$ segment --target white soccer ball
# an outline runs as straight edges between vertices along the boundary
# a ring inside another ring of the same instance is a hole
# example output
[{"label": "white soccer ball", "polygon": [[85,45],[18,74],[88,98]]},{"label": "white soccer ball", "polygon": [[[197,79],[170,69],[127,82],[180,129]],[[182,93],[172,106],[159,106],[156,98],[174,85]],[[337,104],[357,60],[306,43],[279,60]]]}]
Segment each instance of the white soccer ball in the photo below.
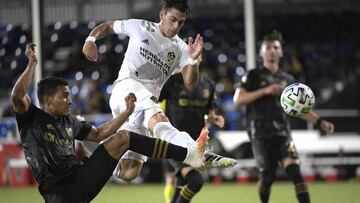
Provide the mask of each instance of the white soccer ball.
[{"label": "white soccer ball", "polygon": [[315,97],[312,91],[307,85],[300,83],[293,83],[285,88],[282,93],[280,99],[280,103],[282,107],[286,114],[290,115],[295,117],[302,116],[310,112],[314,106],[315,102]]}]

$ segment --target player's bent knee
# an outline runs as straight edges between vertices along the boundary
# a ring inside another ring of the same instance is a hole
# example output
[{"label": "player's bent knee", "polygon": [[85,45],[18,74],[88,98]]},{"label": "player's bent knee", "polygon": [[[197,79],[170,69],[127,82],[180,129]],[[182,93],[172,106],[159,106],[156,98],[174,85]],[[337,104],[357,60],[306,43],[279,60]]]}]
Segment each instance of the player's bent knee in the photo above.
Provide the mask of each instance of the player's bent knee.
[{"label": "player's bent knee", "polygon": [[163,122],[169,122],[169,120],[167,116],[162,112],[159,112],[155,114],[151,117],[150,121]]},{"label": "player's bent knee", "polygon": [[118,147],[123,147],[127,148],[129,147],[130,141],[129,132],[125,130],[121,130],[115,133],[117,134],[113,137],[115,143],[118,145],[120,146]]},{"label": "player's bent knee", "polygon": [[140,175],[142,169],[143,163],[133,160],[126,160],[122,159],[120,163],[120,167],[121,165],[120,171],[118,175],[119,178],[125,181],[131,181],[133,180]]},{"label": "player's bent knee", "polygon": [[111,156],[115,159],[118,159],[118,161],[121,157],[129,147],[129,137],[128,132],[124,131],[118,131],[115,135],[111,137],[105,142],[104,141],[104,146],[109,154]]},{"label": "player's bent knee", "polygon": [[138,175],[133,174],[126,172],[120,172],[118,178],[119,178],[125,181],[129,182],[135,179]]}]

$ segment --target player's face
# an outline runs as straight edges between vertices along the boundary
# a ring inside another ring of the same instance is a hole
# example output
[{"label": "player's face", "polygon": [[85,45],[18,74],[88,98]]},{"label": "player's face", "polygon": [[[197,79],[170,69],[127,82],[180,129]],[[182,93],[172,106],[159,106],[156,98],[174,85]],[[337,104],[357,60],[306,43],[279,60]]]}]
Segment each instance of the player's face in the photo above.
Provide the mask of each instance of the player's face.
[{"label": "player's face", "polygon": [[283,55],[283,51],[281,43],[279,41],[275,40],[276,41],[264,41],[261,46],[260,53],[260,54],[265,62],[275,63],[279,62],[280,59]]},{"label": "player's face", "polygon": [[171,9],[165,10],[161,10],[160,13],[160,30],[163,35],[168,38],[171,38],[178,34],[179,30],[180,31],[184,24],[186,19],[186,14],[176,9],[172,8]]},{"label": "player's face", "polygon": [[48,113],[49,113],[54,116],[58,117],[65,116],[69,115],[71,112],[71,108],[72,100],[70,96],[70,91],[68,86],[58,86],[57,89],[56,93],[54,95],[48,96],[44,99],[48,107]]}]

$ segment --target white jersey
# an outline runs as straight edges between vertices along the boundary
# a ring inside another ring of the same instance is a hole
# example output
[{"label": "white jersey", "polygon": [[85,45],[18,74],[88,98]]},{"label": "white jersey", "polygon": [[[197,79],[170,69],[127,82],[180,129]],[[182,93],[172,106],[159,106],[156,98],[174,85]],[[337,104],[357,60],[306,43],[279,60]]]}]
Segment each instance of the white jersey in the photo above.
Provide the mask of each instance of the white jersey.
[{"label": "white jersey", "polygon": [[160,33],[159,23],[156,23],[144,20],[134,19],[130,19],[128,20],[118,20],[114,22],[113,27],[115,33],[129,36],[129,41],[127,50],[120,70],[116,82],[130,78],[140,82],[155,96],[158,98],[162,87],[173,71],[177,67],[183,68],[185,65],[189,64],[189,57],[187,51],[187,44],[176,35],[172,38],[167,38]]}]

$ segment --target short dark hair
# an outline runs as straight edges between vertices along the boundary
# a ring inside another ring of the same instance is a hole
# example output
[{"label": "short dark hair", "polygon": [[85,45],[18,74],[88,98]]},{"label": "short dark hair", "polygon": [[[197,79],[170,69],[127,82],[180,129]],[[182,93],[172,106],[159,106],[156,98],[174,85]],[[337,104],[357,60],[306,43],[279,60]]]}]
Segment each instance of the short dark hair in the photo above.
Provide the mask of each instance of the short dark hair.
[{"label": "short dark hair", "polygon": [[276,30],[273,31],[264,35],[263,38],[262,42],[267,41],[279,41],[282,45],[284,41],[283,40],[282,34]]},{"label": "short dark hair", "polygon": [[163,0],[163,2],[162,9],[166,11],[170,9],[174,8],[186,14],[187,15],[189,15],[190,12],[187,0]]},{"label": "short dark hair", "polygon": [[68,86],[68,82],[65,80],[61,78],[53,77],[48,77],[39,81],[37,84],[38,89],[37,90],[37,94],[39,102],[39,103],[43,105],[45,95],[46,96],[50,96],[54,94],[55,94],[56,91],[58,86]]}]

